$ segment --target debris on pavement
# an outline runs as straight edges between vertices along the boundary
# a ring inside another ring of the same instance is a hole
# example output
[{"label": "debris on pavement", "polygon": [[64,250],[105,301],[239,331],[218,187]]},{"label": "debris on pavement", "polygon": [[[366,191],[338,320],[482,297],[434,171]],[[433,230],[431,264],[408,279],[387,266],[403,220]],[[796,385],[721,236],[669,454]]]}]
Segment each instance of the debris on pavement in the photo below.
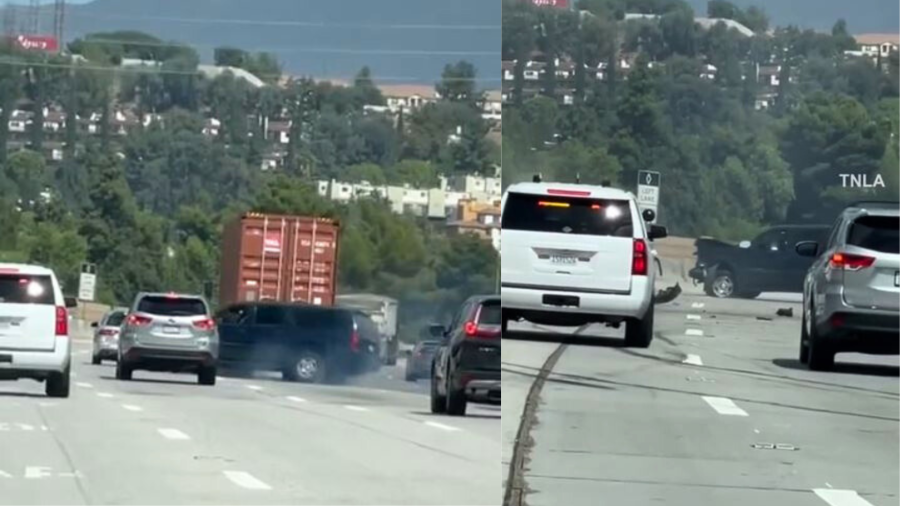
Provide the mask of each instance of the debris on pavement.
[{"label": "debris on pavement", "polygon": [[786,317],[793,317],[793,308],[779,308],[776,313],[777,316]]},{"label": "debris on pavement", "polygon": [[662,304],[670,302],[676,299],[682,292],[680,284],[676,283],[676,285],[661,290],[656,294],[655,304]]}]

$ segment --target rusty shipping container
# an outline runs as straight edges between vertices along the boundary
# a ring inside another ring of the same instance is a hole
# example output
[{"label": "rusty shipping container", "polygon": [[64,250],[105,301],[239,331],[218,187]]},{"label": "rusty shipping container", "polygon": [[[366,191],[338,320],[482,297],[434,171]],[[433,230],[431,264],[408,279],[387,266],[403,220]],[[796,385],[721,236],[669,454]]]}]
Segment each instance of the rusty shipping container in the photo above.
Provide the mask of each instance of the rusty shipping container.
[{"label": "rusty shipping container", "polygon": [[337,279],[337,263],[340,225],[337,221],[323,218],[272,215],[248,213],[226,225],[223,231],[219,296],[219,307],[241,302],[263,301],[300,302],[328,306],[334,305]]}]

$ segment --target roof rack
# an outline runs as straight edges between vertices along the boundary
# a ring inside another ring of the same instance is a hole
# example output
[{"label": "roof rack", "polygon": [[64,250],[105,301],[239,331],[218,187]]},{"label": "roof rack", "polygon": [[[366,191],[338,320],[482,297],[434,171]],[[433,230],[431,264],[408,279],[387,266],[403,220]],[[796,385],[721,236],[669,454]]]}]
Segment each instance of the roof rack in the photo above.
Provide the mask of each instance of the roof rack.
[{"label": "roof rack", "polygon": [[900,208],[900,202],[896,201],[889,201],[867,200],[857,201],[851,203],[846,206],[847,208],[868,206],[866,207],[873,207],[890,206],[896,208]]}]

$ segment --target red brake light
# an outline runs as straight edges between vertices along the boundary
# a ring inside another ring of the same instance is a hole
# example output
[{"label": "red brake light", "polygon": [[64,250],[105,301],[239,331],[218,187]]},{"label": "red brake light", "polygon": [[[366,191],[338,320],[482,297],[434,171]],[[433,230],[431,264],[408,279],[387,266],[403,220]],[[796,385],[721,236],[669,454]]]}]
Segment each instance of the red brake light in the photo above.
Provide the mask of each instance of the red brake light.
[{"label": "red brake light", "polygon": [[567,190],[557,189],[548,189],[547,192],[550,195],[575,196],[582,197],[586,197],[591,195],[590,191]]},{"label": "red brake light", "polygon": [[853,271],[872,266],[875,262],[875,258],[861,255],[850,254],[838,252],[833,254],[830,262],[831,268],[849,270]]},{"label": "red brake light", "polygon": [[356,323],[354,322],[353,328],[350,341],[350,349],[354,352],[358,352],[360,348],[360,337]]},{"label": "red brake light", "polygon": [[472,321],[468,321],[465,325],[464,330],[466,335],[470,337],[476,336],[478,331],[478,326],[476,322]]},{"label": "red brake light", "polygon": [[151,323],[151,318],[146,317],[138,315],[133,314],[128,316],[126,321],[128,325],[135,326],[145,326]]},{"label": "red brake light", "polygon": [[639,275],[643,276],[647,275],[648,263],[647,250],[647,246],[643,239],[634,239],[633,256],[632,275]]},{"label": "red brake light", "polygon": [[21,271],[17,268],[0,268],[0,274],[15,274],[20,272]]},{"label": "red brake light", "polygon": [[62,306],[56,306],[55,336],[68,336],[68,314],[66,308]]},{"label": "red brake light", "polygon": [[210,318],[207,318],[199,320],[193,322],[193,325],[199,329],[209,331],[214,329],[216,325],[214,320]]}]

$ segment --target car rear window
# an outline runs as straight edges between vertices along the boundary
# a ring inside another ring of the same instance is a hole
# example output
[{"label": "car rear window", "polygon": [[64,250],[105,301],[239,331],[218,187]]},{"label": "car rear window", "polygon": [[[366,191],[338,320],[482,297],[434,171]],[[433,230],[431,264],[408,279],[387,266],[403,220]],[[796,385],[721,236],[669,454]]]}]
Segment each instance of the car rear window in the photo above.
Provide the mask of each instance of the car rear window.
[{"label": "car rear window", "polygon": [[55,297],[51,277],[47,276],[12,274],[0,274],[0,303],[30,304],[47,305],[55,305]]},{"label": "car rear window", "polygon": [[596,199],[562,196],[550,196],[514,193],[509,193],[503,209],[502,224],[503,229],[538,232],[561,233],[585,235],[629,237],[633,235],[629,201],[625,200]]},{"label": "car rear window", "polygon": [[900,234],[898,230],[900,226],[900,218],[896,217],[874,216],[859,217],[851,226],[848,235],[848,244],[879,252],[896,254],[900,253]]},{"label": "car rear window", "polygon": [[488,302],[481,305],[478,324],[495,325],[501,325],[501,305],[498,303],[492,303]]},{"label": "car rear window", "polygon": [[195,298],[168,296],[148,296],[141,299],[136,311],[161,316],[186,316],[207,315],[207,309],[203,300]]},{"label": "car rear window", "polygon": [[111,314],[107,320],[106,325],[109,326],[121,326],[126,316],[124,312],[116,312]]}]

